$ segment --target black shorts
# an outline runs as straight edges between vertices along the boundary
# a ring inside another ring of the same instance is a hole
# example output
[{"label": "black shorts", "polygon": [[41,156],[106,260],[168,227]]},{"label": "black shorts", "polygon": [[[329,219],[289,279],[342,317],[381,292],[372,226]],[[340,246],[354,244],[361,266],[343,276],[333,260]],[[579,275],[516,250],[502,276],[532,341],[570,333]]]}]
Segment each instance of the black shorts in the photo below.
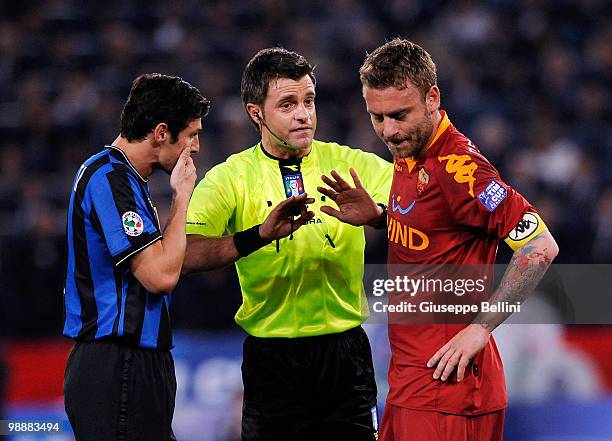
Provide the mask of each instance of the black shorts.
[{"label": "black shorts", "polygon": [[171,427],[176,393],[176,383],[173,359],[169,350],[159,351],[150,349],[130,348],[109,342],[76,342],[68,360],[64,381],[65,408],[77,441],[164,441],[175,440]]},{"label": "black shorts", "polygon": [[299,338],[260,338],[249,336],[245,339],[242,369],[244,388],[242,427],[242,441],[296,440],[313,441],[332,440],[375,441],[378,425],[376,407],[376,390],[371,351],[367,336],[361,326],[338,334]]}]

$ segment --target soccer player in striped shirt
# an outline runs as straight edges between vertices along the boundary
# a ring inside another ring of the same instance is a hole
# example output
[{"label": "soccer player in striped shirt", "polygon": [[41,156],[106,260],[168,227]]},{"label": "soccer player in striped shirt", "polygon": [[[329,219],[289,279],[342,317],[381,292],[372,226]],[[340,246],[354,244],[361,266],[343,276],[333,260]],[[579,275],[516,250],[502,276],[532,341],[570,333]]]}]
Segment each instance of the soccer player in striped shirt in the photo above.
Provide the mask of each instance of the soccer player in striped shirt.
[{"label": "soccer player in striped shirt", "polygon": [[[191,155],[199,151],[199,133],[202,128],[201,120],[209,111],[209,103],[196,88],[178,77],[155,74],[144,74],[135,79],[121,115],[121,134],[109,145],[83,163],[74,180],[68,208],[64,335],[76,341],[68,361],[65,376],[65,407],[77,441],[129,440],[166,441],[174,439],[171,427],[176,389],[174,366],[170,350],[173,345],[169,314],[171,292],[178,281],[186,247],[185,218],[189,199],[196,180],[196,172]],[[171,211],[163,233],[148,188],[147,179],[158,168],[168,173],[173,194]]]}]

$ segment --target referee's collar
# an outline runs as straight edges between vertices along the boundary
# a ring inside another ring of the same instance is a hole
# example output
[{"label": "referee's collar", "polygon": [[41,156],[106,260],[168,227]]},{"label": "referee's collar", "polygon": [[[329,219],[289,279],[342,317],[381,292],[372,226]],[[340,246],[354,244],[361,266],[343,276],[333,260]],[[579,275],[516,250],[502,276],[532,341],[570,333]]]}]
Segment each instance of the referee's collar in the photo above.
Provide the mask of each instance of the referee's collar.
[{"label": "referee's collar", "polygon": [[[286,160],[292,161],[299,160],[299,162],[303,161],[308,159],[311,154],[313,150],[313,146],[311,143],[311,147],[309,153],[301,157],[292,158],[286,159],[280,158],[273,155],[266,150],[261,142],[260,143],[259,141],[258,146],[263,154],[267,157],[273,160],[281,162],[282,161],[288,161]],[[314,139],[313,142],[314,144]]]},{"label": "referee's collar", "polygon": [[113,145],[106,145],[105,147],[111,149],[111,154],[117,159],[123,162],[130,167],[139,178],[145,183],[149,182],[146,178],[142,177],[135,167],[131,163],[125,153],[119,148]]}]

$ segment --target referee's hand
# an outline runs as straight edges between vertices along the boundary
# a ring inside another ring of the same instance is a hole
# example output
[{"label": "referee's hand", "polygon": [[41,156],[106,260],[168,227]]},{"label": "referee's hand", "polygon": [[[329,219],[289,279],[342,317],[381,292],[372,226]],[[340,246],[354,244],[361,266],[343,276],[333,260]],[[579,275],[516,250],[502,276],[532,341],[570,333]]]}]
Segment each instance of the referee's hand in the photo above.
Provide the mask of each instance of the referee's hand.
[{"label": "referee's hand", "polygon": [[[309,221],[314,217],[314,212],[308,210],[307,204],[314,203],[314,198],[308,198],[306,193],[297,196],[293,196],[281,202],[273,209],[259,228],[259,232],[262,239],[271,241],[289,236],[294,231],[298,229]],[[295,212],[299,212],[299,217],[295,217]]]}]

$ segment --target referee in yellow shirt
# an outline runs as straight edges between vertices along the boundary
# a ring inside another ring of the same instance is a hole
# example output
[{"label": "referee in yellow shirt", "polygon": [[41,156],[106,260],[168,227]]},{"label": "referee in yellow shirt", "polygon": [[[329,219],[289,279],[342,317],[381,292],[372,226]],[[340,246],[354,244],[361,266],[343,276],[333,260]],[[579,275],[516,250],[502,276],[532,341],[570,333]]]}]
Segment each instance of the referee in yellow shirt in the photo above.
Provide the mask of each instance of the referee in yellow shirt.
[{"label": "referee in yellow shirt", "polygon": [[229,158],[209,171],[194,191],[187,213],[187,250],[183,272],[188,273],[218,268],[235,262],[244,300],[234,319],[249,335],[244,343],[243,364],[244,399],[242,425],[242,440],[323,440],[327,439],[374,440],[377,435],[376,389],[369,340],[360,325],[367,318],[368,310],[362,282],[365,239],[363,228],[345,224],[319,210],[321,206],[330,203],[322,197],[307,199],[306,191],[313,195],[322,175],[334,170],[346,177],[353,167],[361,178],[364,186],[377,202],[387,203],[393,166],[372,153],[313,139],[316,130],[315,81],[312,67],[302,55],[281,48],[263,49],[251,59],[243,74],[241,92],[246,111],[261,134],[261,142]]}]

